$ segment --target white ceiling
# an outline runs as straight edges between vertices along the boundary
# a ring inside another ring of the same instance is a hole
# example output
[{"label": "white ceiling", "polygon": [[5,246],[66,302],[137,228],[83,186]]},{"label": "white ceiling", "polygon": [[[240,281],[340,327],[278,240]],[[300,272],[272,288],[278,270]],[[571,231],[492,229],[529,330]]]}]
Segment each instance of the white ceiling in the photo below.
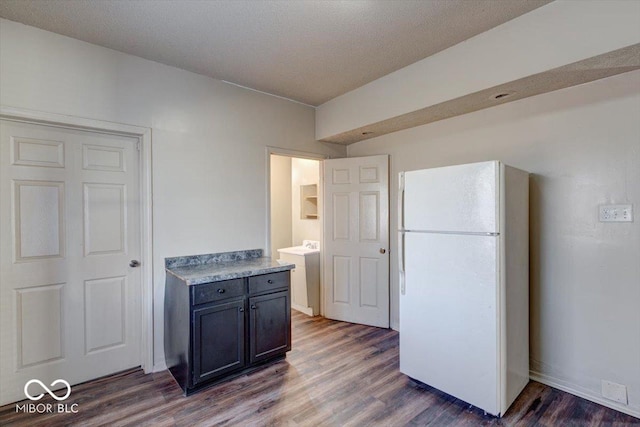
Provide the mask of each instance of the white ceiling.
[{"label": "white ceiling", "polygon": [[440,51],[543,5],[551,0],[377,0],[307,1],[179,0],[137,0],[0,0],[0,16],[5,18],[134,55],[254,89],[316,106],[396,70]]}]

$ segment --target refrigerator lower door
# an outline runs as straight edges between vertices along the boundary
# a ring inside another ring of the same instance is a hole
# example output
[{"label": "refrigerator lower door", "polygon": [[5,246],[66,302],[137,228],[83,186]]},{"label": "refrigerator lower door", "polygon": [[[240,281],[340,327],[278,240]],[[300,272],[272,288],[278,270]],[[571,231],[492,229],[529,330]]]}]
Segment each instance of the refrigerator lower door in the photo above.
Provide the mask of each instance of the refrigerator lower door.
[{"label": "refrigerator lower door", "polygon": [[400,372],[480,408],[493,415],[498,415],[500,406],[499,394],[497,281],[497,264],[498,236],[415,233],[408,232],[405,236],[405,294],[400,296]]}]

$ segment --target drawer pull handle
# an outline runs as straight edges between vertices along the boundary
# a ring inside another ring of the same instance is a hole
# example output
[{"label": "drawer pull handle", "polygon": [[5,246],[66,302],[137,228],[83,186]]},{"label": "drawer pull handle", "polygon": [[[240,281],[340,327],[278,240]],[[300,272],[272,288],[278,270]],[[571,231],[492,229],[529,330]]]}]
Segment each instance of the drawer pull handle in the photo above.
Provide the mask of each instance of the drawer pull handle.
[{"label": "drawer pull handle", "polygon": [[254,304],[252,304],[251,307],[251,309],[256,310],[257,308],[258,307]]},{"label": "drawer pull handle", "polygon": [[221,289],[223,288],[219,289],[216,291],[220,294],[221,294],[225,293],[225,289]]},{"label": "drawer pull handle", "polygon": [[273,280],[269,279],[268,278],[267,283],[272,284],[273,282]]},{"label": "drawer pull handle", "polygon": [[246,310],[243,308],[239,308],[239,312],[243,312]]}]

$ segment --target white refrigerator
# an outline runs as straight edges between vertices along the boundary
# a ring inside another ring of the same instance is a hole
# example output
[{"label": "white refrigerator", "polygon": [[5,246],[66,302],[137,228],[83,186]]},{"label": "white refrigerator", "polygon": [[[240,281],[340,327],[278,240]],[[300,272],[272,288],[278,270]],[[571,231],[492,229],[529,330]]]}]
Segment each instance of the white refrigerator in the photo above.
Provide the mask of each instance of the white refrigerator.
[{"label": "white refrigerator", "polygon": [[460,399],[493,415],[502,416],[529,381],[528,198],[528,173],[505,165],[497,161],[484,162],[414,171],[401,172],[399,177],[400,371],[412,378]]}]

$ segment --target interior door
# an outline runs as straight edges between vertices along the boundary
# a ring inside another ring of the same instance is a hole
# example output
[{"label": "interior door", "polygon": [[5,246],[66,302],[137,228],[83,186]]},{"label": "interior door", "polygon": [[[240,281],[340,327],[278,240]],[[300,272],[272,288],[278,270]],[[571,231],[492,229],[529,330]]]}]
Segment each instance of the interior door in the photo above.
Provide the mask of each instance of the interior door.
[{"label": "interior door", "polygon": [[388,155],[366,157],[325,160],[323,164],[324,172],[324,284],[325,316],[332,319],[381,327],[389,327],[389,222]]},{"label": "interior door", "polygon": [[74,384],[140,365],[141,286],[139,269],[131,266],[129,261],[140,258],[140,228],[137,139],[35,124],[1,120],[0,125],[0,337],[0,405],[24,399],[23,387],[31,379],[38,379],[47,385],[59,378]]}]

